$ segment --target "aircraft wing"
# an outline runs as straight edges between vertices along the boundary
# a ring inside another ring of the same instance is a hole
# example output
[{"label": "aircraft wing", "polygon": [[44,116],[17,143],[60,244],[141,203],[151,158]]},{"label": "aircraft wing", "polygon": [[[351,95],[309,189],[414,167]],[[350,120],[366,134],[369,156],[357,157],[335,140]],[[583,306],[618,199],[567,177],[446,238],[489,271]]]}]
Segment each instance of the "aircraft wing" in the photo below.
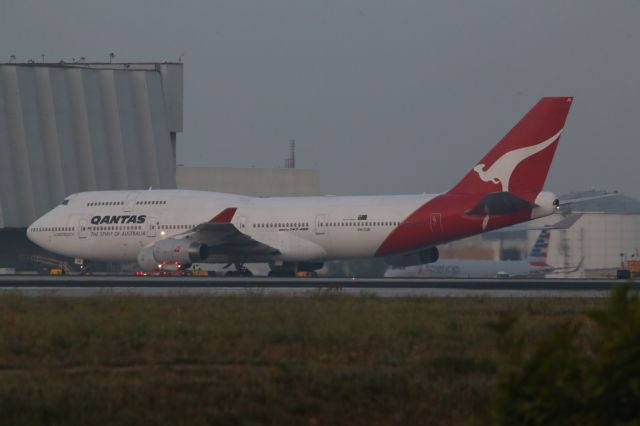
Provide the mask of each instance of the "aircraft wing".
[{"label": "aircraft wing", "polygon": [[275,255],[280,254],[279,250],[266,244],[260,242],[241,232],[231,221],[236,211],[236,208],[227,208],[208,222],[199,225],[181,236],[183,238],[187,238],[193,241],[207,245],[209,256],[214,255],[246,255],[250,254]]}]

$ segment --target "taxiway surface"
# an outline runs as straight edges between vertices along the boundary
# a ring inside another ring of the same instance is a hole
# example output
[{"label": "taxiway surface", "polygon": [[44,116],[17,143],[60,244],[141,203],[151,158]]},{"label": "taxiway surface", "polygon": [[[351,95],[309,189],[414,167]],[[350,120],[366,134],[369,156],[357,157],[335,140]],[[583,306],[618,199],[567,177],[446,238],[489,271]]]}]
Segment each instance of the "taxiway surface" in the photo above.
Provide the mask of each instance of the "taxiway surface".
[{"label": "taxiway surface", "polygon": [[[87,296],[132,295],[178,296],[183,295],[208,295],[212,296],[257,294],[302,296],[328,292],[335,292],[358,295],[362,294],[386,297],[425,296],[438,297],[607,297],[612,289],[626,282],[610,280],[509,279],[394,279],[380,278],[376,279],[360,278],[267,278],[187,277],[73,276],[56,277],[48,276],[1,276],[0,281],[0,294],[13,293],[32,295]],[[630,283],[633,289],[640,289],[640,282]]]}]

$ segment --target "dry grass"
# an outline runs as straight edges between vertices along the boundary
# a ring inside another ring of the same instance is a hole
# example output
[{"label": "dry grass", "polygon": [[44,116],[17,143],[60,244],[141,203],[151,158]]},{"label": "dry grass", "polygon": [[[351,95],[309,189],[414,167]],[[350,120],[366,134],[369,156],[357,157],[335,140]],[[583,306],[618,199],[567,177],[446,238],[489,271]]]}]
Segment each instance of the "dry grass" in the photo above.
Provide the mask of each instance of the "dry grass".
[{"label": "dry grass", "polygon": [[462,424],[488,404],[494,390],[496,366],[495,335],[486,325],[502,314],[521,314],[520,326],[533,335],[603,305],[604,301],[560,299],[531,300],[406,298],[398,299],[321,295],[305,298],[272,297],[254,295],[239,297],[116,297],[82,298],[0,296],[0,417],[5,425],[59,424],[72,425],[120,424],[168,425],[339,424]]}]

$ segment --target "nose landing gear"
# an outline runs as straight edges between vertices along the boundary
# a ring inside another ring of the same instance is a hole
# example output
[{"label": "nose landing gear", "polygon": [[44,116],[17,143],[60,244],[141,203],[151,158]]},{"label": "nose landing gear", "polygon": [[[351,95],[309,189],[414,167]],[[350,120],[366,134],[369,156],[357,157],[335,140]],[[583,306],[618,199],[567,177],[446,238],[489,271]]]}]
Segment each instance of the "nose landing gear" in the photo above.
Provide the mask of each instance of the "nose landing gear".
[{"label": "nose landing gear", "polygon": [[80,275],[87,276],[88,276],[92,275],[92,271],[91,269],[88,261],[84,259],[80,259],[76,258],[74,262],[80,266]]}]

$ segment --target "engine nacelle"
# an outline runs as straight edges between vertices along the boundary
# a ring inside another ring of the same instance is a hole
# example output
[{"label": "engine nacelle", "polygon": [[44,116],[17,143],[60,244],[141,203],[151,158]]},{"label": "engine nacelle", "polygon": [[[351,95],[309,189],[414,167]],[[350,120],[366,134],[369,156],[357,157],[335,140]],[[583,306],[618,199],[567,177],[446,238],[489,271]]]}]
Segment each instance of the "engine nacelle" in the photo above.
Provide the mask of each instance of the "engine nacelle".
[{"label": "engine nacelle", "polygon": [[146,271],[155,269],[163,262],[179,262],[184,264],[203,261],[207,259],[208,255],[208,247],[204,244],[191,242],[187,240],[181,240],[169,238],[155,243],[142,249],[138,254],[137,260],[140,267]]},{"label": "engine nacelle", "polygon": [[391,256],[384,258],[386,263],[391,266],[402,267],[419,265],[436,262],[440,256],[437,247],[430,247],[420,251]]}]

